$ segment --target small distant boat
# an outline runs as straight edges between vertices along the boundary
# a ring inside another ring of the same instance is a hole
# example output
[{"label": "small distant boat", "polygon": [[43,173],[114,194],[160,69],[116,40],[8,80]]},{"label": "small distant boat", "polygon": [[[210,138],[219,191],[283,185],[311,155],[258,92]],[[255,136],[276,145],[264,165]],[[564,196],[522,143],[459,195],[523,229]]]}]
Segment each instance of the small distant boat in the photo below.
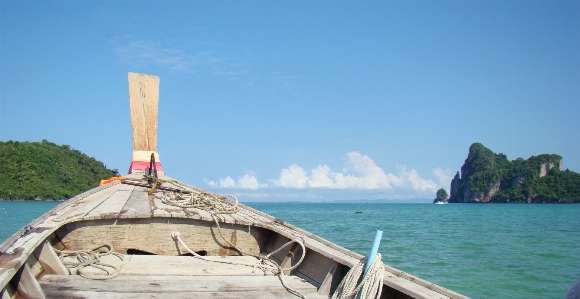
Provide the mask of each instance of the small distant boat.
[{"label": "small distant boat", "polygon": [[[231,298],[328,298],[342,286],[341,282],[349,270],[362,262],[363,256],[269,215],[239,203],[234,196],[220,196],[183,183],[164,174],[157,151],[157,119],[159,78],[155,76],[129,73],[129,89],[134,151],[129,174],[73,197],[33,221],[0,244],[0,299],[25,298]],[[462,295],[389,266],[382,263],[377,273],[384,271],[383,285],[378,284],[381,299],[444,298],[468,299]]]},{"label": "small distant boat", "polygon": [[434,203],[437,205],[441,205],[448,204],[448,202],[446,201],[439,201]]}]

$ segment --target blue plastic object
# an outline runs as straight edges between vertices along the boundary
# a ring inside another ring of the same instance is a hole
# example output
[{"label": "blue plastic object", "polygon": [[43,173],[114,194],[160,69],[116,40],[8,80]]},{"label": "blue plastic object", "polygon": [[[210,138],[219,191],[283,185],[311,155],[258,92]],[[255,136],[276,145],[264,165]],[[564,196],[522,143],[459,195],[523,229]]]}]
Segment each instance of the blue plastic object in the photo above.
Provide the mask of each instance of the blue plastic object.
[{"label": "blue plastic object", "polygon": [[370,266],[373,262],[375,260],[378,250],[382,237],[383,231],[379,230],[377,230],[375,236],[371,250],[364,272],[363,277],[366,276],[368,270]]}]

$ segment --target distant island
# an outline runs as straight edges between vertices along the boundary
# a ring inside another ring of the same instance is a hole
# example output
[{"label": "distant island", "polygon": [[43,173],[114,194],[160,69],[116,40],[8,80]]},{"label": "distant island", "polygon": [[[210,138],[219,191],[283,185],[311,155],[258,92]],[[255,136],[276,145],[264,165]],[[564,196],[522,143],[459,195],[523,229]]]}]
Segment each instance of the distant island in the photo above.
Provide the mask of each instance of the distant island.
[{"label": "distant island", "polygon": [[442,188],[440,188],[436,193],[436,197],[433,201],[433,203],[437,204],[438,203],[447,203],[449,199],[448,198],[448,194],[446,190]]},{"label": "distant island", "polygon": [[98,186],[101,179],[109,178],[118,174],[116,169],[107,169],[103,163],[78,151],[73,149],[68,145],[58,145],[45,140],[39,142],[22,142],[14,141],[0,142],[0,199],[7,200],[62,200],[67,199],[87,190]]},{"label": "distant island", "polygon": [[533,156],[526,160],[520,158],[510,161],[504,153],[496,154],[480,143],[475,143],[470,146],[468,156],[461,168],[461,175],[458,171],[451,183],[449,202],[456,203],[580,203],[580,174],[569,170],[562,170],[562,157],[555,154],[545,154]]}]

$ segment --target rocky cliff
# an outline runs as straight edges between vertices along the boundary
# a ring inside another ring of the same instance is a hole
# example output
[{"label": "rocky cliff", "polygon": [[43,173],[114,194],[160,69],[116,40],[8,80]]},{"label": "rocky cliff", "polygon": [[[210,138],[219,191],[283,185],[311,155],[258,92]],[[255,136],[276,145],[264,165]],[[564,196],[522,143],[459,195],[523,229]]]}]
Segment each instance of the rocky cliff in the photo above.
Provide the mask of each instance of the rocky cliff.
[{"label": "rocky cliff", "polygon": [[451,183],[450,202],[461,203],[484,202],[580,202],[580,174],[567,170],[562,172],[562,157],[554,154],[545,154],[531,157],[526,160],[521,158],[511,161],[502,153],[496,154],[480,143],[475,143],[470,146],[468,156],[461,168],[461,175],[458,171]]}]

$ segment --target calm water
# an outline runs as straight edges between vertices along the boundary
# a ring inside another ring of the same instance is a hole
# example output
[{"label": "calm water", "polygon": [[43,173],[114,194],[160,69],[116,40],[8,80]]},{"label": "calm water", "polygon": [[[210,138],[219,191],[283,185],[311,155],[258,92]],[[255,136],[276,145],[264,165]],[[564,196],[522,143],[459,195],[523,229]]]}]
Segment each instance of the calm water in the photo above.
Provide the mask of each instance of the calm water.
[{"label": "calm water", "polygon": [[[501,205],[457,204],[443,205],[421,204],[308,204],[286,203],[249,203],[248,205],[286,221],[363,255],[368,255],[376,229],[384,230],[383,240],[380,248],[385,263],[473,298],[563,298],[570,286],[580,275],[580,205]],[[58,204],[53,202],[0,202],[0,240],[3,240],[41,214]],[[355,211],[364,212],[358,215]]]}]

